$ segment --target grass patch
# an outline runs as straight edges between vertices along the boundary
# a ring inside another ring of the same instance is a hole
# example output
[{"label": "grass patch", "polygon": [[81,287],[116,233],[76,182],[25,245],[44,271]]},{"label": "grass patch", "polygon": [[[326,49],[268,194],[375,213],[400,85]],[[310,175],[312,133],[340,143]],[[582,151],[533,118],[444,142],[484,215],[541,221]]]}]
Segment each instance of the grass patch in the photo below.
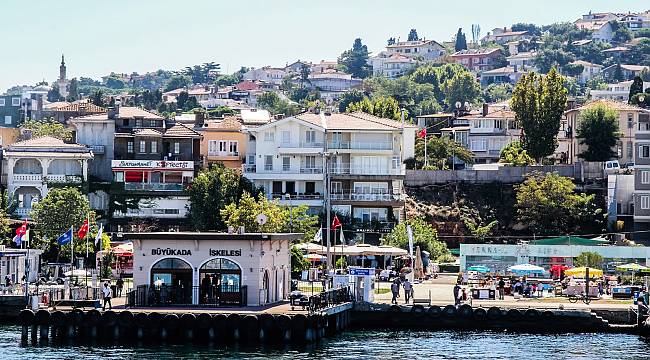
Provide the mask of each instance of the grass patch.
[{"label": "grass patch", "polygon": [[386,288],[376,288],[374,293],[377,294],[385,294],[390,292],[390,289]]}]

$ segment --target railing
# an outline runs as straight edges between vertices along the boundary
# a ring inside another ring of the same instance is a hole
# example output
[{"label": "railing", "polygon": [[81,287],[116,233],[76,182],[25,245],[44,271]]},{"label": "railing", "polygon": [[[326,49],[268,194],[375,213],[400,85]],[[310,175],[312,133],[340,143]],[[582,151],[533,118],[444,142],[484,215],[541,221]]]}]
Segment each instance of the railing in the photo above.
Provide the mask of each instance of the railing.
[{"label": "railing", "polygon": [[42,174],[14,174],[13,177],[13,181],[16,182],[42,182],[43,178]]},{"label": "railing", "polygon": [[255,173],[256,171],[256,165],[243,165],[243,172],[246,173]]},{"label": "railing", "polygon": [[229,152],[213,151],[209,151],[208,154],[208,156],[239,156],[239,152],[235,151],[236,152]]},{"label": "railing", "polygon": [[20,216],[28,216],[29,214],[32,210],[32,208],[26,208],[20,207],[15,209],[14,214]]},{"label": "railing", "polygon": [[58,174],[56,175],[46,175],[45,178],[47,182],[54,183],[82,183],[83,177],[82,175],[72,175]]},{"label": "railing", "polygon": [[371,142],[349,141],[335,141],[328,144],[328,149],[342,149],[365,150],[393,150],[393,143],[388,141],[382,142]]},{"label": "railing", "polygon": [[[323,174],[323,167],[300,167],[284,166],[284,165],[279,168],[275,168],[271,166],[264,166],[264,169],[259,171],[259,173],[264,173],[271,174],[278,173],[276,174],[287,173],[315,174]],[[258,172],[256,165],[243,165],[243,173],[254,173]]]},{"label": "railing", "polygon": [[322,174],[323,172],[323,168],[321,167],[301,167],[300,169],[300,173],[307,174]]},{"label": "railing", "polygon": [[128,182],[124,183],[124,190],[136,190],[157,191],[182,191],[185,186],[181,183],[143,183]]},{"label": "railing", "polygon": [[98,154],[98,155],[106,153],[105,152],[105,146],[103,145],[90,145],[89,147],[92,151],[94,154]]},{"label": "railing", "polygon": [[298,143],[280,143],[279,147],[282,148],[323,148],[324,146],[324,142],[310,142],[302,141]]},{"label": "railing", "polygon": [[341,164],[332,164],[330,167],[330,174],[349,175],[403,175],[403,172],[401,168],[398,169],[386,168],[383,169],[375,167],[365,167],[361,166],[353,167],[348,164],[345,163]]},{"label": "railing", "polygon": [[284,194],[278,193],[274,193],[271,195],[272,199],[278,199],[290,201],[293,200],[320,200],[324,198],[324,195],[320,194],[292,194],[289,196],[285,196]]},{"label": "railing", "polygon": [[331,200],[337,201],[397,201],[404,200],[403,194],[399,193],[367,193],[345,192],[340,193],[331,193]]},{"label": "railing", "polygon": [[[164,285],[160,286],[141,285],[128,293],[126,307],[157,307],[180,306],[206,306],[210,307],[221,306],[245,306],[247,303],[247,286],[230,285],[210,286],[168,286]],[[198,304],[193,304],[193,297],[197,298]]]}]

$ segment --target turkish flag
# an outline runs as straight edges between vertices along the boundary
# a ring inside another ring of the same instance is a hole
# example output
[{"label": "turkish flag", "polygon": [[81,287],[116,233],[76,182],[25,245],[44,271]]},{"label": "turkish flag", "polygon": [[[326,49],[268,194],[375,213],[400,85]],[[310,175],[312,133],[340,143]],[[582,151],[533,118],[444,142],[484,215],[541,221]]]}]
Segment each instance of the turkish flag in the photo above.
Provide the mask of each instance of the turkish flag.
[{"label": "turkish flag", "polygon": [[420,138],[425,138],[427,134],[427,132],[426,128],[424,128],[416,134]]},{"label": "turkish flag", "polygon": [[25,235],[26,234],[27,226],[27,220],[25,219],[23,224],[19,227],[16,230],[16,235],[21,237]]},{"label": "turkish flag", "polygon": [[337,227],[341,227],[342,225],[342,224],[339,220],[337,216],[335,214],[335,216],[332,223],[332,229],[335,230],[336,230]]},{"label": "turkish flag", "polygon": [[77,236],[81,239],[85,238],[89,230],[89,226],[88,219],[85,219],[83,224],[78,231]]}]

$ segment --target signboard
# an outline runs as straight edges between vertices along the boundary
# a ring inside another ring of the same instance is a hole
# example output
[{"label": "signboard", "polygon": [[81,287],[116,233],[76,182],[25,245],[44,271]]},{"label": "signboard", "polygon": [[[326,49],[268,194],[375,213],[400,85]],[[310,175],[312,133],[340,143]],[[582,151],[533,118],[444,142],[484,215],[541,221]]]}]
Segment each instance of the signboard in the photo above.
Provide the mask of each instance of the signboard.
[{"label": "signboard", "polygon": [[155,169],[182,170],[193,170],[194,166],[193,161],[174,161],[142,160],[112,160],[111,164],[113,168],[136,169],[140,169],[144,168]]},{"label": "signboard", "polygon": [[375,269],[373,268],[356,268],[350,267],[352,268],[348,268],[349,275],[358,275],[356,276],[363,275],[367,276],[374,275],[375,275]]}]

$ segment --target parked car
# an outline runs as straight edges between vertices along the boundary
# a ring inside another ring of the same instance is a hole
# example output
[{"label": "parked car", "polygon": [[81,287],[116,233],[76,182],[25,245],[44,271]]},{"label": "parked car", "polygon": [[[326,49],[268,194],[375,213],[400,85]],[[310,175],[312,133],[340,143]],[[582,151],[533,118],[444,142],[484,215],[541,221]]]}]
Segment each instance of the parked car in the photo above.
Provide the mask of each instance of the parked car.
[{"label": "parked car", "polygon": [[603,166],[605,174],[614,174],[619,172],[621,168],[619,163],[618,160],[612,160],[610,161],[606,161]]},{"label": "parked car", "polygon": [[634,170],[635,168],[635,163],[633,162],[628,162],[623,165],[623,168],[630,170]]}]

